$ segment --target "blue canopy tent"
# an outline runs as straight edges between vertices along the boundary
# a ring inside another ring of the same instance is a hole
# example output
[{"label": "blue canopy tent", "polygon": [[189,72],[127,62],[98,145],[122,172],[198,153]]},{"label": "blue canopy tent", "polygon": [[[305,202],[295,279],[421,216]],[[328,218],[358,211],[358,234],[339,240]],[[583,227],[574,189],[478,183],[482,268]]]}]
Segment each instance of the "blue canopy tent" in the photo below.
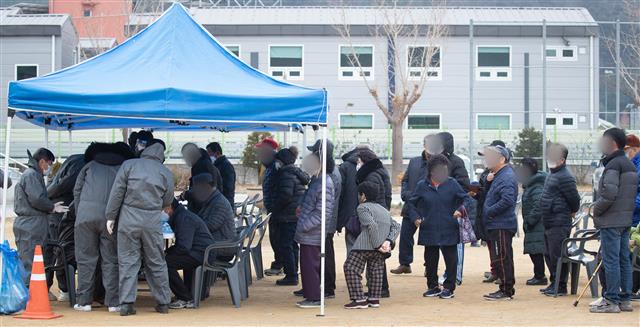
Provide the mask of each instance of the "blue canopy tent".
[{"label": "blue canopy tent", "polygon": [[[303,87],[274,79],[246,64],[230,52],[190,16],[186,8],[175,2],[162,16],[136,35],[109,51],[74,66],[39,77],[9,83],[7,133],[5,152],[9,153],[11,126],[11,120],[15,116],[48,129],[61,130],[138,127],[171,131],[211,129],[225,131],[257,129],[262,130],[269,129],[286,130],[302,124],[322,125],[325,143],[328,105],[326,90]],[[0,236],[4,240],[4,222],[6,210],[6,190],[3,196],[2,222]],[[7,175],[9,159],[7,155],[4,165]],[[323,186],[327,178],[323,173]],[[321,252],[324,253],[324,238]],[[323,219],[326,214],[323,208]]]}]

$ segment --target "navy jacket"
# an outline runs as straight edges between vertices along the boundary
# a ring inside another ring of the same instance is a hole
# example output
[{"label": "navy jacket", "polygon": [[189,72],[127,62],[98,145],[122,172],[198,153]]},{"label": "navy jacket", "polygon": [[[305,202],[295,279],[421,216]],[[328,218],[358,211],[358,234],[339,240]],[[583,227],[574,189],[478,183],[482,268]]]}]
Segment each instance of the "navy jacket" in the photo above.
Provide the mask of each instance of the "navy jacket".
[{"label": "navy jacket", "polygon": [[388,172],[379,159],[375,159],[363,164],[356,174],[356,181],[357,185],[365,181],[373,182],[378,188],[378,196],[374,201],[389,210],[391,206],[392,196],[391,197],[392,188]]},{"label": "navy jacket", "polygon": [[454,178],[449,177],[447,181],[441,184],[437,187],[433,186],[429,180],[424,179],[418,183],[411,197],[406,205],[410,219],[414,222],[418,219],[422,219],[419,232],[418,241],[418,245],[433,246],[442,246],[455,245],[460,242],[460,236],[458,220],[453,217],[454,212],[461,206],[464,200],[468,195]]},{"label": "navy jacket", "polygon": [[357,172],[356,168],[357,162],[357,148],[341,156],[343,161],[338,168],[341,176],[342,185],[341,186],[341,192],[338,205],[337,230],[341,231],[342,229],[352,217],[356,217],[356,211],[359,204],[357,190],[356,178]]},{"label": "navy jacket", "polygon": [[222,181],[222,185],[220,188],[225,198],[229,201],[232,206],[236,203],[234,199],[235,193],[236,173],[234,168],[230,161],[223,154],[223,156],[216,158],[215,162],[213,163],[214,167],[218,169]]},{"label": "navy jacket", "polygon": [[266,211],[270,213],[273,212],[275,207],[277,194],[277,178],[276,159],[271,163],[265,166],[265,170],[263,174],[262,186],[263,202]]},{"label": "navy jacket", "polygon": [[423,150],[422,156],[415,157],[410,160],[401,182],[401,198],[405,203],[402,209],[401,213],[403,217],[408,217],[408,207],[406,203],[412,195],[416,187],[419,182],[425,179],[427,172],[427,163],[426,154]]},{"label": "navy jacket", "polygon": [[201,263],[204,258],[204,253],[207,247],[215,242],[205,223],[201,218],[180,205],[175,209],[173,214],[169,220],[169,224],[174,232],[175,236],[175,241],[174,245],[167,249],[167,253],[183,255],[188,255]]},{"label": "navy jacket", "polygon": [[564,164],[563,166],[552,169],[545,182],[543,192],[539,202],[544,227],[547,229],[554,227],[570,227],[572,223],[572,213],[577,212],[580,205],[580,196],[577,189],[576,180]]},{"label": "navy jacket", "polygon": [[511,166],[506,165],[496,173],[491,183],[491,186],[486,194],[483,209],[483,220],[487,230],[508,230],[515,233],[517,229],[516,206],[518,194],[518,186],[514,170]]}]

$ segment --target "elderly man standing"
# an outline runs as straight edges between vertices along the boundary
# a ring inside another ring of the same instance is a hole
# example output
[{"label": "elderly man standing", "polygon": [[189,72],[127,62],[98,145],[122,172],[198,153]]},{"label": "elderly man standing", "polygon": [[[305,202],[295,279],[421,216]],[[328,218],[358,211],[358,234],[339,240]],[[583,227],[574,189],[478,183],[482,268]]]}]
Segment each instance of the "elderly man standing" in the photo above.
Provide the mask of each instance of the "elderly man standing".
[{"label": "elderly man standing", "polygon": [[636,168],[625,155],[626,136],[624,131],[619,128],[612,128],[605,131],[599,143],[600,149],[604,156],[602,162],[604,169],[598,187],[598,197],[594,203],[594,223],[596,228],[600,230],[601,249],[600,249],[603,260],[605,283],[604,299],[598,302],[590,308],[590,312],[597,313],[617,313],[621,311],[633,311],[630,301],[632,282],[632,274],[629,245],[629,227],[631,226],[638,186],[638,178]]},{"label": "elderly man standing", "polygon": [[518,193],[517,179],[513,168],[507,163],[510,156],[508,148],[499,145],[486,147],[484,153],[485,166],[491,171],[487,178],[491,183],[491,187],[486,194],[482,212],[489,238],[493,241],[492,245],[496,247],[495,267],[500,281],[499,290],[483,296],[487,300],[511,300],[515,292],[514,286],[515,282],[512,243],[512,239],[516,232],[517,228],[516,205]]},{"label": "elderly man standing", "polygon": [[160,313],[168,313],[168,306],[171,300],[166,262],[163,251],[164,246],[162,224],[163,209],[171,204],[174,197],[174,180],[171,171],[163,165],[165,147],[162,141],[154,139],[142,152],[139,159],[133,159],[123,162],[115,178],[106,207],[107,230],[111,235],[114,231],[115,223],[118,219],[117,236],[117,243],[119,270],[119,283],[120,315],[125,316],[135,314],[134,304],[137,291],[137,277],[143,259],[145,266],[145,275],[153,296],[157,303],[155,310]]},{"label": "elderly man standing", "polygon": [[[276,152],[279,147],[278,143],[271,138],[265,138],[256,145],[258,159],[264,167],[262,186],[262,192],[264,208],[269,213],[274,212],[277,193],[278,182],[276,178],[277,170],[275,156]],[[265,275],[270,276],[274,276],[282,274],[284,265],[278,251],[280,247],[279,243],[280,233],[278,226],[274,220],[269,221],[269,238],[270,244],[274,252],[274,261],[271,263],[270,268],[265,270]]]}]

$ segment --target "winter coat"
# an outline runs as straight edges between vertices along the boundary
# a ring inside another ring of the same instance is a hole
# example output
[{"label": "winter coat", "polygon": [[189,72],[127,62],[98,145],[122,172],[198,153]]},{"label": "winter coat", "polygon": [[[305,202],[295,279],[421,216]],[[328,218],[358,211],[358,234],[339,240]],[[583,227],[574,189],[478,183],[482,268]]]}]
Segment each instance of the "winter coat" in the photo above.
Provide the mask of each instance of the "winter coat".
[{"label": "winter coat", "polygon": [[546,180],[541,198],[539,204],[543,219],[544,227],[547,229],[555,227],[570,227],[572,223],[572,214],[578,211],[580,204],[580,196],[577,189],[576,180],[566,166],[567,165],[563,165],[550,170],[551,172]]},{"label": "winter coat", "polygon": [[424,179],[418,183],[412,195],[407,203],[408,209],[409,217],[413,223],[420,218],[422,221],[420,227],[418,239],[418,244],[426,246],[444,246],[455,245],[460,242],[460,237],[459,224],[457,219],[453,217],[454,212],[458,209],[468,195],[456,181],[456,180],[450,177],[446,181],[436,187],[428,179]]},{"label": "winter coat", "polygon": [[483,219],[487,230],[508,230],[514,233],[517,231],[517,220],[515,212],[518,194],[518,187],[514,171],[511,166],[507,165],[494,174],[490,189],[486,194],[483,210]]},{"label": "winter coat", "polygon": [[76,223],[81,223],[91,221],[106,220],[105,211],[111,190],[118,171],[122,163],[126,160],[133,158],[133,153],[129,151],[125,151],[120,147],[114,144],[98,143],[92,143],[87,149],[83,157],[83,162],[87,162],[79,172],[73,192],[74,202],[77,209],[76,219]]},{"label": "winter coat", "polygon": [[539,204],[543,191],[547,174],[539,170],[537,173],[530,177],[528,181],[523,185],[522,206],[523,227],[525,235],[524,238],[524,254],[543,254],[545,251],[544,226],[542,220],[542,212]]},{"label": "winter coat", "polygon": [[[297,243],[314,246],[320,246],[322,235],[321,227],[322,221],[322,178],[314,175],[311,179],[309,186],[302,199],[301,208],[294,239]],[[331,178],[326,178],[326,209],[327,217],[332,213],[334,202],[334,188]]]},{"label": "winter coat", "polygon": [[276,189],[271,221],[278,223],[283,223],[296,222],[298,219],[296,215],[296,210],[305,192],[306,186],[310,180],[309,176],[294,164],[296,159],[290,151],[282,150],[282,158],[278,158],[277,166],[283,165],[275,172]]},{"label": "winter coat", "polygon": [[208,173],[212,176],[216,183],[217,190],[223,191],[223,184],[221,176],[219,171],[213,164],[207,152],[203,149],[199,149],[201,155],[199,159],[194,163],[190,170],[191,174],[189,181],[189,187],[187,191],[183,193],[183,198],[188,201],[188,206],[189,210],[195,212],[199,211],[198,203],[194,199],[191,191],[192,187],[192,179],[193,177],[203,173]]},{"label": "winter coat", "polygon": [[384,167],[382,163],[379,159],[374,159],[363,164],[361,168],[357,171],[356,178],[356,182],[358,185],[363,182],[366,181],[373,183],[378,186],[378,195],[374,202],[378,203],[389,210],[391,206],[391,191],[392,193],[390,178],[388,172]]},{"label": "winter coat", "polygon": [[638,175],[635,166],[626,157],[624,151],[619,150],[602,159],[602,163],[605,168],[599,181],[598,190],[598,197],[594,204],[594,221],[595,227],[599,229],[606,228],[627,228],[631,226],[633,214],[635,209],[635,204],[638,188]]},{"label": "winter coat", "polygon": [[23,217],[34,217],[43,219],[42,223],[46,224],[48,214],[52,212],[54,208],[54,202],[50,200],[47,194],[43,173],[40,169],[36,160],[30,157],[28,164],[29,168],[25,170],[15,188],[14,201],[14,211],[17,216],[16,221]]},{"label": "winter coat", "polygon": [[133,159],[123,162],[116,175],[105,210],[106,220],[113,220],[124,221],[130,219],[136,220],[143,219],[159,219],[161,210],[171,204],[174,197],[174,181],[172,172],[163,165],[164,159],[164,148],[161,144],[156,143],[144,149],[139,159]]},{"label": "winter coat", "polygon": [[454,154],[455,149],[454,144],[454,139],[452,134],[448,132],[442,132],[437,134],[441,139],[443,146],[444,150],[443,154],[449,159],[449,176],[454,178],[462,187],[464,190],[468,190],[470,182],[468,171],[467,171],[463,160],[458,156]]},{"label": "winter coat", "polygon": [[[0,171],[0,189],[4,187],[4,172],[1,168]],[[12,181],[8,176],[7,178],[7,188],[11,187],[12,185]]]},{"label": "winter coat", "polygon": [[427,165],[427,160],[426,153],[427,152],[423,151],[421,156],[415,157],[410,160],[406,170],[403,176],[401,184],[401,198],[404,203],[401,213],[403,217],[408,217],[407,207],[406,203],[409,199],[413,193],[418,183],[426,178],[428,166]]},{"label": "winter coat", "polygon": [[78,175],[85,164],[85,159],[83,154],[76,154],[67,158],[61,166],[47,187],[47,193],[49,198],[55,203],[62,201],[65,205],[69,205],[74,199],[74,189]]},{"label": "winter coat", "polygon": [[262,187],[263,204],[267,212],[271,213],[275,209],[275,205],[277,194],[277,174],[276,159],[271,164],[265,165],[265,169],[263,174]]},{"label": "winter coat", "polygon": [[477,238],[484,240],[488,240],[488,235],[486,227],[486,223],[483,218],[483,208],[485,200],[486,194],[489,190],[492,183],[486,179],[491,171],[489,169],[485,169],[481,174],[478,181],[480,186],[475,196],[476,203],[476,217],[474,223],[474,232]]},{"label": "winter coat", "polygon": [[[637,226],[640,222],[640,182],[638,185],[637,194],[635,200],[635,207],[632,220],[632,226]],[[632,162],[636,168],[637,173],[639,181],[640,181],[640,153],[637,153],[632,160]]]},{"label": "winter coat", "polygon": [[236,235],[233,209],[229,203],[219,190],[214,190],[210,197],[202,204],[200,206],[201,208],[197,214],[205,223],[213,238],[216,242],[235,239]]},{"label": "winter coat", "polygon": [[374,202],[367,202],[359,205],[357,209],[358,218],[362,228],[361,232],[355,241],[351,250],[376,250],[387,240],[393,244],[398,236],[400,231],[400,224],[393,220],[388,210]]},{"label": "winter coat", "polygon": [[338,168],[341,176],[341,185],[340,200],[336,204],[338,207],[337,226],[337,230],[341,231],[342,229],[350,219],[356,216],[356,209],[359,204],[356,179],[357,169],[356,171],[357,161],[357,148],[341,156],[343,161]]},{"label": "winter coat", "polygon": [[174,211],[169,220],[169,224],[175,235],[175,244],[166,250],[167,254],[188,255],[199,262],[203,262],[205,249],[210,245],[214,243],[213,237],[202,219],[181,205],[179,205]]},{"label": "winter coat", "polygon": [[332,210],[329,218],[326,225],[326,234],[332,234],[336,232],[337,228],[338,211],[338,207],[335,203],[339,203],[340,199],[341,192],[342,186],[342,180],[339,169],[338,170],[336,166],[333,170],[328,177],[331,179],[334,187],[334,206]]},{"label": "winter coat", "polygon": [[232,206],[235,204],[235,193],[236,173],[234,167],[224,154],[223,156],[216,158],[215,162],[213,163],[214,167],[218,170],[221,177],[221,190],[225,198],[229,201]]}]

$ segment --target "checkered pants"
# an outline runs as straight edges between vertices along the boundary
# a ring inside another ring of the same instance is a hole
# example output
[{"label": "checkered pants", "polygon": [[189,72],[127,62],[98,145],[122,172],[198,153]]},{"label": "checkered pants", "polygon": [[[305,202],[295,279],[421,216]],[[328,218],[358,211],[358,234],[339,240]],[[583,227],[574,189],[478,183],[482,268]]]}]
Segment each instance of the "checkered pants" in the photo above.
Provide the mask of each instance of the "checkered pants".
[{"label": "checkered pants", "polygon": [[385,255],[375,250],[370,250],[366,251],[360,250],[352,250],[349,253],[343,267],[350,298],[357,301],[366,300],[361,282],[363,273],[366,265],[367,271],[369,290],[369,299],[379,299],[381,296],[383,280]]}]

